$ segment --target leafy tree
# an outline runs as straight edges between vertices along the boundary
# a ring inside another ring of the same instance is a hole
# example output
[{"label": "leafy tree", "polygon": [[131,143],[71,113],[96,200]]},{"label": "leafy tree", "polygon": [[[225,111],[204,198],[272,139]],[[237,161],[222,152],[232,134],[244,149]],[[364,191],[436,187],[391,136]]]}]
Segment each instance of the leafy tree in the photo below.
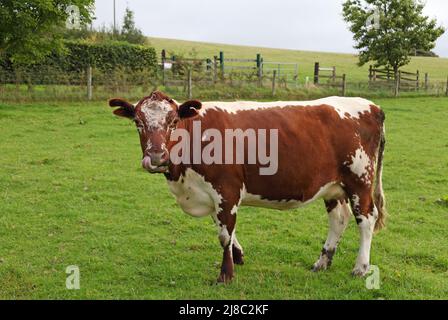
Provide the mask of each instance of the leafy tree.
[{"label": "leafy tree", "polygon": [[51,52],[58,51],[62,51],[63,47],[62,36],[69,14],[66,10],[71,5],[77,6],[79,10],[79,20],[81,24],[90,22],[94,0],[0,0],[0,54],[8,56],[15,63],[28,64],[40,61]]},{"label": "leafy tree", "polygon": [[134,14],[132,10],[130,10],[127,6],[124,17],[123,24],[120,35],[120,40],[135,44],[143,44],[147,41],[141,30],[136,27],[134,19]]},{"label": "leafy tree", "polygon": [[392,68],[397,76],[399,68],[409,63],[411,54],[418,50],[429,51],[435,47],[435,42],[445,31],[443,27],[437,26],[437,21],[429,18],[423,14],[424,3],[414,0],[346,0],[343,5],[343,18],[349,25],[349,30],[354,33],[355,48],[359,50],[359,66],[374,60],[376,67],[381,66]]}]

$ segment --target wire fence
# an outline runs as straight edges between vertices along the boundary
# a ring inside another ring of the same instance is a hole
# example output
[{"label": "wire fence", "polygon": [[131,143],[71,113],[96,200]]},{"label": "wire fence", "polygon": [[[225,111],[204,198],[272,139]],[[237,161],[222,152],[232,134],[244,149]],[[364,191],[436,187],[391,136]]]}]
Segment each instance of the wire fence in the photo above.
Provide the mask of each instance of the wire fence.
[{"label": "wire fence", "polygon": [[[177,96],[188,98],[199,96],[203,97],[212,95],[217,98],[250,98],[256,93],[266,97],[282,94],[283,96],[318,95],[334,94],[339,95],[394,96],[396,80],[353,82],[347,75],[337,75],[335,71],[330,71],[329,77],[320,77],[319,81],[310,81],[308,77],[300,76],[298,66],[294,64],[286,64],[279,71],[278,62],[261,62],[260,67],[264,69],[261,75],[258,68],[248,69],[236,68],[224,69],[215,61],[207,59],[184,59],[175,61],[167,60],[156,70],[131,71],[122,69],[106,72],[91,68],[81,72],[68,73],[49,67],[29,72],[22,70],[8,71],[0,70],[0,102],[36,100],[101,100],[116,96],[123,96],[132,99],[141,98],[153,90],[158,89],[176,93]],[[427,79],[421,79],[417,85],[414,79],[412,85],[406,88],[406,83],[400,87],[400,95],[448,95],[448,81],[432,81]]]}]

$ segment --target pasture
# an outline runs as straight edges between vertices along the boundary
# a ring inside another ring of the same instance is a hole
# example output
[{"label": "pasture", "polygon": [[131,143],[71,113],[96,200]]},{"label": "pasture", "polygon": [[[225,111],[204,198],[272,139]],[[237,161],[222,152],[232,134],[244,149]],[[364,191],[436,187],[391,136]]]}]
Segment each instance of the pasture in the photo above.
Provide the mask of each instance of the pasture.
[{"label": "pasture", "polygon": [[[176,204],[162,176],[148,174],[140,168],[141,152],[134,123],[113,116],[106,102],[0,104],[0,299],[132,299],[446,299],[448,295],[448,205],[437,199],[448,197],[448,98],[425,98],[376,99],[386,112],[387,143],[383,178],[389,214],[388,227],[374,237],[372,248],[372,263],[381,269],[381,286],[380,290],[366,290],[365,280],[350,275],[358,249],[358,231],[353,218],[344,236],[329,271],[314,274],[309,270],[318,257],[327,232],[327,216],[322,200],[301,210],[281,211],[245,207],[238,213],[238,237],[245,251],[245,266],[236,266],[236,277],[231,285],[215,285],[222,254],[215,227],[210,218],[196,219],[184,214]],[[79,265],[81,277],[81,290],[66,290],[66,269],[69,265]],[[340,58],[352,61],[349,55]],[[334,61],[339,55],[330,55]]]},{"label": "pasture", "polygon": [[[314,63],[319,62],[325,67],[336,66],[338,75],[347,74],[347,82],[368,82],[369,64],[362,67],[357,66],[358,58],[356,54],[321,52],[268,48],[232,45],[189,41],[149,37],[148,42],[152,46],[160,53],[163,48],[170,52],[187,54],[194,51],[199,58],[213,58],[214,55],[218,55],[220,51],[224,51],[227,58],[249,58],[254,59],[256,53],[260,53],[266,61],[272,61],[293,62],[299,64],[299,79],[302,84],[307,75],[312,80],[313,74]],[[418,69],[422,75],[426,72],[430,74],[430,81],[439,81],[446,82],[448,66],[448,58],[418,57],[413,57],[408,65],[402,70],[414,72]]]}]

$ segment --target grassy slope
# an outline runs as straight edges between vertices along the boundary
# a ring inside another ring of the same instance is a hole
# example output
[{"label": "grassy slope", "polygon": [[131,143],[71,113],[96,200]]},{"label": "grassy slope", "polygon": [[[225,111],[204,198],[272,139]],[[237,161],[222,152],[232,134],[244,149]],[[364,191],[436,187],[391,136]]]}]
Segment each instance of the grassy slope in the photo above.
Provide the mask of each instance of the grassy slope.
[{"label": "grassy slope", "polygon": [[[164,48],[169,52],[182,53],[189,53],[193,48],[198,52],[198,57],[211,58],[223,50],[227,58],[255,58],[256,53],[261,53],[265,61],[298,62],[299,66],[300,79],[302,80],[307,76],[313,76],[314,63],[318,61],[325,67],[336,66],[339,74],[347,73],[348,81],[368,81],[368,66],[360,67],[357,66],[357,57],[352,54],[331,53],[276,49],[242,46],[218,44],[158,38],[148,38],[151,45],[155,47],[159,53]],[[436,58],[414,57],[409,65],[403,69],[412,72],[419,70],[422,74],[428,72],[432,80],[442,81],[446,81],[448,74],[448,58]]]},{"label": "grassy slope", "polygon": [[[282,212],[265,209],[243,208],[239,215],[238,234],[246,252],[246,265],[236,268],[236,280],[228,286],[211,285],[218,274],[221,251],[211,219],[195,219],[183,214],[170,195],[163,176],[145,174],[140,168],[140,151],[136,131],[131,122],[115,118],[104,104],[54,104],[0,105],[0,298],[314,298],[385,299],[448,298],[448,244],[446,240],[448,225],[448,209],[433,203],[436,199],[448,194],[448,190],[447,99],[417,99],[378,100],[387,112],[387,146],[384,181],[390,215],[388,228],[376,236],[373,243],[372,262],[380,267],[383,287],[377,291],[365,290],[364,280],[350,277],[358,247],[357,227],[352,219],[330,271],[314,274],[308,270],[317,257],[326,235],[327,223],[324,207],[320,202],[301,210]],[[81,268],[81,291],[65,290],[65,267],[75,264]]]}]

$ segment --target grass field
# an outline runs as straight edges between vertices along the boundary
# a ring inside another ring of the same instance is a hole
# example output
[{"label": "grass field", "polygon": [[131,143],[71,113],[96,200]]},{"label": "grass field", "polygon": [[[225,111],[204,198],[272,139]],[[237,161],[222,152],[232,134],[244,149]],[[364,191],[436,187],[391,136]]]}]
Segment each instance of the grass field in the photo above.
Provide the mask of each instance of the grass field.
[{"label": "grass field", "polygon": [[[327,220],[324,206],[320,201],[304,209],[282,212],[266,209],[242,208],[238,218],[238,237],[245,250],[246,265],[236,267],[236,279],[228,286],[214,286],[222,254],[212,219],[195,219],[183,213],[170,195],[163,176],[146,174],[140,167],[141,152],[136,131],[131,122],[113,117],[106,103],[76,103],[0,104],[0,299],[82,298],[209,299],[391,299],[448,299],[448,208],[435,200],[448,196],[448,98],[377,99],[387,113],[387,140],[384,181],[389,213],[388,228],[374,237],[371,263],[380,267],[381,290],[366,290],[364,279],[354,278],[350,275],[358,249],[358,232],[353,218],[329,271],[316,274],[309,270],[318,256],[327,231]],[[70,265],[79,265],[81,276],[81,290],[66,290],[66,269]],[[353,57],[341,55],[339,61],[354,61]],[[290,52],[292,58],[299,53]]]},{"label": "grass field", "polygon": [[[188,41],[159,38],[148,38],[149,43],[156,48],[159,54],[163,48],[168,52],[181,53],[187,54],[194,49],[199,57],[212,59],[214,55],[219,55],[219,51],[224,51],[227,58],[251,58],[255,59],[255,55],[260,52],[266,61],[294,62],[299,64],[299,76],[302,83],[307,75],[312,79],[315,62],[320,62],[322,67],[327,67],[336,66],[338,74],[346,73],[348,82],[366,82],[368,79],[368,65],[361,67],[357,66],[358,59],[356,55],[352,54],[290,50],[219,44]],[[409,65],[403,68],[403,70],[413,72],[419,70],[422,75],[427,72],[430,76],[430,79],[436,81],[446,81],[448,74],[448,58],[440,58],[414,57]]]}]

